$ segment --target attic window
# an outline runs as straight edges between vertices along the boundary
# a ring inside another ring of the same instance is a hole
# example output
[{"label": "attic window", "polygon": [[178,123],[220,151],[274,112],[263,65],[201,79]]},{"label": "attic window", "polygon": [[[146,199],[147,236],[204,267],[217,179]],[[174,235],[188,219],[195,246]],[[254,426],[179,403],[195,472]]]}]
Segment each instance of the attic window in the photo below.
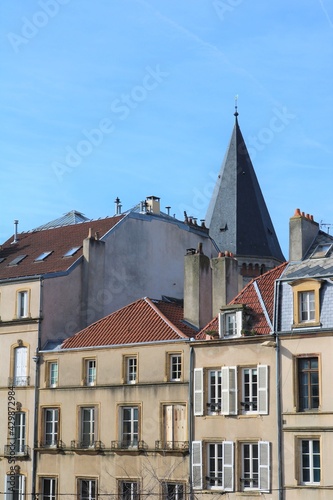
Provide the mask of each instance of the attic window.
[{"label": "attic window", "polygon": [[25,258],[28,256],[26,255],[20,255],[18,256],[11,261],[8,265],[8,266],[12,266],[17,265]]},{"label": "attic window", "polygon": [[73,247],[62,256],[64,257],[70,257],[74,255],[81,247],[82,246],[76,246],[78,247]]},{"label": "attic window", "polygon": [[42,253],[33,261],[35,262],[39,262],[44,260],[53,252],[51,251],[46,251]]},{"label": "attic window", "polygon": [[317,246],[315,250],[311,256],[311,258],[322,258],[327,257],[331,250],[333,245],[331,244],[321,244]]}]

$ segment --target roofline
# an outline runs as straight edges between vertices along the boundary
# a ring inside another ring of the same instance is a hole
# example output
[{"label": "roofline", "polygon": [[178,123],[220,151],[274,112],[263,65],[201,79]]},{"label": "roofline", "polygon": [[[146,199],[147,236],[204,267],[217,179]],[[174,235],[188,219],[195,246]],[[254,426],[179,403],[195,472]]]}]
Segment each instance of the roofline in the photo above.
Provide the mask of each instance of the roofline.
[{"label": "roofline", "polygon": [[15,277],[3,279],[0,279],[0,283],[1,285],[3,284],[15,282],[20,282],[20,281],[24,282],[31,281],[36,281],[40,280],[44,278],[44,275],[40,274],[38,275],[27,276],[19,277]]},{"label": "roofline", "polygon": [[160,317],[163,321],[167,323],[170,328],[182,338],[188,338],[188,336],[186,335],[173,324],[158,308],[148,297],[144,297],[145,302],[153,308],[154,310]]}]

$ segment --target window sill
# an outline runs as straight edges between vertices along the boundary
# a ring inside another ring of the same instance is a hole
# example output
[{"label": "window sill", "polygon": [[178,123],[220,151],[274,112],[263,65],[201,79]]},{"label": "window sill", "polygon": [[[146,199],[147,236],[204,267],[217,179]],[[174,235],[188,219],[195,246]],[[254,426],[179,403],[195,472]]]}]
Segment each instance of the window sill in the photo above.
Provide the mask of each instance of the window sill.
[{"label": "window sill", "polygon": [[313,321],[315,322],[309,322],[293,323],[291,326],[292,329],[300,329],[313,328],[317,328],[321,327],[321,323],[317,321]]}]

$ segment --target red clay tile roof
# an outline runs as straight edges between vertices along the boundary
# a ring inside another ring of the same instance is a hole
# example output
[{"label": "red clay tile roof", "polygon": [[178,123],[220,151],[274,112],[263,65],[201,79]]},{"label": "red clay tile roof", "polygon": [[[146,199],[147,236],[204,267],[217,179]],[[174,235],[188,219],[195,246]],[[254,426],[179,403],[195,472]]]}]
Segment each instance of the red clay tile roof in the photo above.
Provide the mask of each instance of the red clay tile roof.
[{"label": "red clay tile roof", "polygon": [[[263,302],[271,323],[273,322],[274,290],[274,286],[275,280],[281,276],[288,263],[286,262],[254,279],[244,287],[242,291],[230,302],[231,305],[236,304],[242,304],[247,306],[253,314],[252,321],[252,327],[258,334],[263,335],[271,333],[271,328],[267,320],[260,301],[259,296],[260,296]],[[204,339],[207,331],[218,331],[218,317],[216,317],[198,333],[196,337],[198,339]],[[258,287],[259,297],[256,290]]]},{"label": "red clay tile roof", "polygon": [[[0,280],[4,279],[38,275],[66,271],[76,260],[82,256],[82,250],[83,240],[88,237],[89,229],[91,228],[93,238],[97,231],[100,239],[125,216],[120,215],[118,216],[44,230],[27,232],[19,234],[17,243],[12,244],[13,237],[6,241],[0,248]],[[43,252],[53,251],[44,261],[34,262],[35,259]],[[27,255],[18,265],[8,266],[11,261],[20,255]],[[64,258],[63,255],[73,247],[81,247],[73,256]]]},{"label": "red clay tile roof", "polygon": [[184,324],[181,320],[183,316],[183,307],[174,303],[166,303],[162,301],[144,298],[136,301],[111,314],[89,326],[63,342],[62,347],[64,349],[126,344],[146,342],[187,339],[195,336],[195,330]]}]

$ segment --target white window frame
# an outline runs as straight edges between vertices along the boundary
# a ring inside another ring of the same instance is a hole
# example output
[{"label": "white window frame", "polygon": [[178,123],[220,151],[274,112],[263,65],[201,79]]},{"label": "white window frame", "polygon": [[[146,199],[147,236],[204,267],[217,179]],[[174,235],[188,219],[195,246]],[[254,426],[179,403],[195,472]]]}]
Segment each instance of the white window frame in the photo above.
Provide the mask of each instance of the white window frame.
[{"label": "white window frame", "polygon": [[220,313],[218,317],[219,321],[219,338],[233,338],[241,336],[242,326],[243,310],[227,310]]},{"label": "white window frame", "polygon": [[44,434],[43,432],[44,439],[43,441],[46,447],[57,447],[59,440],[59,418],[60,412],[59,408],[43,408],[44,418]]},{"label": "white window frame", "polygon": [[126,368],[125,366],[126,379],[126,383],[129,384],[136,384],[137,382],[137,356],[127,356],[125,360]]},{"label": "white window frame", "polygon": [[139,443],[139,434],[140,430],[139,426],[140,412],[139,406],[120,406],[121,422],[121,446],[125,448],[137,448]]},{"label": "white window frame", "polygon": [[23,319],[28,317],[29,315],[29,294],[28,290],[21,290],[17,292],[17,318],[19,319]]},{"label": "white window frame", "polygon": [[[309,438],[305,439],[299,439],[299,443],[300,451],[299,449],[300,463],[300,484],[305,485],[319,485],[321,481],[321,444],[319,438]],[[304,462],[304,458],[305,454],[303,450],[303,443],[307,443],[309,448],[307,453],[309,466],[305,468]],[[314,480],[315,470],[319,470],[320,477],[318,482]],[[319,443],[319,451],[317,454],[314,450],[314,442]],[[309,480],[305,480],[304,475],[305,469],[308,469],[309,473]],[[319,468],[315,466],[314,462],[315,460],[315,456],[319,456]]]},{"label": "white window frame", "polygon": [[88,386],[95,386],[96,384],[96,368],[97,366],[96,359],[86,359],[85,362],[85,385]]},{"label": "white window frame", "polygon": [[88,407],[80,407],[80,447],[85,448],[90,448],[95,447],[96,437],[96,409],[94,406]]},{"label": "white window frame", "polygon": [[300,291],[298,295],[299,299],[299,313],[300,323],[312,323],[316,320],[315,294],[315,290],[308,290],[304,291]]},{"label": "white window frame", "polygon": [[[210,442],[203,443],[202,441],[192,441],[192,486],[194,490],[202,490],[204,482],[203,480],[205,475],[205,487],[210,490],[215,491],[234,491],[234,443],[230,441]],[[210,454],[209,447],[214,445],[214,449],[220,448],[221,451],[220,462],[215,462],[221,473],[221,485],[210,485],[208,479],[210,468]],[[205,446],[206,454],[206,467],[203,466],[203,446]],[[206,473],[204,473],[204,469],[206,469]]]},{"label": "white window frame", "polygon": [[[242,367],[241,373],[242,379],[242,414],[268,414],[268,365],[258,365],[255,367]],[[246,391],[245,380],[246,371],[249,375],[248,392]],[[254,381],[254,373],[256,370],[256,381]],[[246,392],[248,393],[245,397]]]},{"label": "white window frame", "polygon": [[25,476],[21,474],[17,474],[13,475],[5,475],[5,500],[25,500]]},{"label": "white window frame", "polygon": [[[56,500],[57,492],[57,478],[53,477],[41,477],[41,489],[42,495],[41,500]],[[46,494],[46,482],[48,482],[49,486],[48,488],[48,492]]]},{"label": "white window frame", "polygon": [[214,415],[220,413],[222,408],[222,373],[221,369],[209,369],[207,373],[208,381],[208,400],[207,404],[208,410],[208,414]]},{"label": "white window frame", "polygon": [[57,387],[58,385],[58,361],[50,361],[48,364],[48,387],[53,388]]},{"label": "white window frame", "polygon": [[[81,500],[96,500],[97,498],[97,481],[96,479],[88,478],[79,478],[78,481],[78,499]],[[84,495],[83,493],[83,488],[85,482],[87,487],[87,491]]]},{"label": "white window frame", "polygon": [[162,498],[165,500],[185,500],[185,495],[186,493],[185,488],[185,484],[183,483],[169,482],[164,482],[162,485]]},{"label": "white window frame", "polygon": [[176,382],[181,381],[182,377],[182,354],[180,353],[173,353],[169,355],[169,369],[170,371],[169,376],[169,380],[173,382]]},{"label": "white window frame", "polygon": [[[15,455],[25,455],[26,437],[26,412],[20,412],[15,413],[14,431],[15,449]],[[9,440],[12,441],[12,439]]]},{"label": "white window frame", "polygon": [[[243,491],[251,491],[270,492],[270,443],[265,441],[259,441],[257,442],[247,442],[241,443],[241,468],[242,472],[241,489]],[[246,459],[250,467],[245,467],[245,447],[248,447],[249,455]],[[254,447],[257,447],[256,454],[258,456],[254,456]],[[255,473],[258,477],[253,477]],[[248,485],[245,481],[249,481]]]},{"label": "white window frame", "polygon": [[[137,481],[133,481],[129,479],[119,480],[118,491],[119,489],[119,497],[123,500],[138,500],[139,498],[140,493],[139,489],[139,482]],[[125,492],[125,488],[126,486],[126,490]]]},{"label": "white window frame", "polygon": [[17,387],[21,386],[25,386],[29,385],[29,380],[27,375],[28,369],[28,347],[20,345],[14,348],[14,356],[13,385]]},{"label": "white window frame", "polygon": [[201,368],[195,368],[194,370],[193,385],[193,395],[194,411],[194,415],[197,416],[202,416],[204,412],[203,411],[203,404],[204,398],[203,389],[203,369]]}]

